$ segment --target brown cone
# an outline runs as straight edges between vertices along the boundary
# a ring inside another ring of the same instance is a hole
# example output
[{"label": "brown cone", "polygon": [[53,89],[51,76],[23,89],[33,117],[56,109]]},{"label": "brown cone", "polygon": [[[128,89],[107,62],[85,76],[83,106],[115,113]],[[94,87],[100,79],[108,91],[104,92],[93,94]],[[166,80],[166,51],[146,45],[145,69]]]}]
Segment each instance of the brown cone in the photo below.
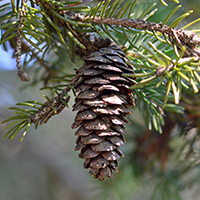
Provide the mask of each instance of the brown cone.
[{"label": "brown cone", "polygon": [[132,101],[132,90],[128,87],[135,84],[134,79],[122,77],[122,73],[133,73],[131,66],[125,63],[127,60],[126,56],[119,46],[112,44],[107,48],[102,48],[98,51],[91,54],[85,59],[85,65],[78,70],[76,74],[80,77],[75,87],[77,93],[79,92],[75,100],[74,108],[73,110],[78,112],[72,125],[72,128],[78,128],[75,134],[77,138],[75,150],[81,150],[78,157],[85,159],[84,168],[91,168],[89,173],[99,180],[103,180],[107,177],[111,178],[112,170],[118,171],[118,165],[117,160],[125,155],[118,148],[125,143],[125,139],[121,134],[125,132],[123,124],[128,123],[128,120],[124,117],[132,112],[127,108],[135,103]]}]

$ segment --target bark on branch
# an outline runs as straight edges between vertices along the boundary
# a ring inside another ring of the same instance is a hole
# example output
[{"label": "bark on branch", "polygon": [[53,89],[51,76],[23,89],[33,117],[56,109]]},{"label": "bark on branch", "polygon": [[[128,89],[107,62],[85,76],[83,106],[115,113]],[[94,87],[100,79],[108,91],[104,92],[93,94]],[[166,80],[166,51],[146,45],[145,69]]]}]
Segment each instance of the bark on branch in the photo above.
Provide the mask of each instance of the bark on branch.
[{"label": "bark on branch", "polygon": [[167,25],[163,25],[162,23],[158,23],[141,20],[137,19],[138,20],[131,19],[111,18],[105,18],[97,17],[89,18],[88,16],[86,17],[83,15],[78,14],[80,13],[73,13],[75,14],[70,14],[70,17],[72,20],[79,21],[87,23],[101,24],[121,26],[123,27],[130,28],[138,29],[142,30],[146,30],[154,32],[159,32],[173,38],[176,42],[179,47],[184,46],[186,47],[186,52],[187,56],[198,56],[200,55],[200,51],[199,50],[196,46],[200,46],[200,37],[195,33],[191,31],[180,29],[175,28],[171,28]]}]

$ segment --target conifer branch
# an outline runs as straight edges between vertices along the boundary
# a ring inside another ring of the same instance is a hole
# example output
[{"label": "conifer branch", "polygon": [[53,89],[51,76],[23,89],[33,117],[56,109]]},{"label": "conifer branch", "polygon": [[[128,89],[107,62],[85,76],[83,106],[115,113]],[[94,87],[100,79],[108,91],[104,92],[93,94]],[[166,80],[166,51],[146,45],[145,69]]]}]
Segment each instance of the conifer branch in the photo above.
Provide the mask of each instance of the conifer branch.
[{"label": "conifer branch", "polygon": [[25,136],[28,132],[31,124],[35,124],[36,129],[39,123],[41,126],[43,123],[47,123],[48,121],[53,115],[58,114],[67,106],[68,108],[68,102],[70,98],[68,94],[68,92],[72,89],[79,78],[79,76],[75,76],[72,80],[68,85],[61,93],[57,93],[57,96],[50,99],[46,96],[44,94],[44,98],[45,96],[47,100],[45,103],[42,103],[34,101],[27,101],[22,103],[18,103],[15,105],[26,106],[27,106],[32,109],[26,109],[18,107],[12,107],[9,109],[15,110],[14,115],[3,121],[2,123],[13,121],[13,122],[9,124],[6,128],[6,129],[10,128],[10,129],[5,135],[5,137],[9,136],[9,139],[13,139],[18,132],[23,128],[25,127],[25,129],[21,137],[20,141],[22,141]]},{"label": "conifer branch", "polygon": [[79,21],[87,23],[102,24],[111,25],[109,26],[115,25],[124,27],[129,28],[152,31],[153,32],[159,32],[173,38],[177,43],[179,47],[185,46],[187,51],[185,53],[189,56],[196,56],[196,57],[200,55],[200,52],[196,46],[200,44],[200,37],[195,33],[191,31],[180,29],[174,28],[170,28],[170,26],[160,23],[151,22],[138,19],[137,20],[131,19],[111,18],[104,18],[96,16],[92,17],[81,15],[78,13],[74,13],[74,15],[70,15],[70,18],[73,20]]},{"label": "conifer branch", "polygon": [[[157,9],[151,11],[155,3],[151,6],[137,19],[130,19],[137,1],[102,1],[96,6],[90,7],[78,5],[90,0],[74,1],[46,0],[30,0],[31,4],[26,4],[27,0],[17,1],[15,9],[15,2],[11,0],[12,10],[6,5],[0,7],[0,17],[2,34],[1,43],[16,41],[16,45],[11,47],[16,49],[16,58],[19,77],[23,80],[28,80],[28,75],[24,72],[21,62],[21,54],[26,53],[24,65],[35,60],[33,65],[40,64],[32,74],[37,76],[37,70],[43,67],[45,72],[51,73],[56,83],[42,89],[50,89],[56,96],[51,99],[45,96],[47,100],[44,104],[36,101],[27,101],[15,104],[19,107],[11,107],[10,109],[15,111],[12,116],[2,123],[11,122],[5,129],[9,129],[5,136],[12,140],[20,130],[24,129],[21,139],[28,133],[30,126],[35,123],[35,127],[47,122],[53,116],[60,113],[67,106],[70,98],[68,94],[70,90],[76,90],[78,94],[75,100],[74,111],[79,110],[72,128],[77,127],[81,124],[83,132],[77,131],[75,135],[78,135],[76,149],[82,149],[79,156],[83,158],[86,149],[101,153],[110,164],[108,154],[97,148],[107,145],[114,149],[113,153],[117,153],[119,157],[124,155],[118,151],[118,146],[124,143],[122,136],[118,137],[119,141],[111,141],[112,134],[118,134],[123,132],[123,123],[129,123],[125,117],[130,111],[126,106],[132,104],[134,98],[136,106],[144,117],[145,124],[139,125],[136,120],[131,122],[135,124],[133,137],[138,146],[133,150],[130,162],[141,159],[143,167],[145,162],[148,169],[145,172],[153,166],[152,175],[154,176],[161,172],[163,180],[159,183],[160,188],[156,187],[160,193],[166,194],[166,184],[162,187],[169,171],[167,163],[171,152],[175,153],[175,149],[171,148],[171,141],[175,139],[174,134],[174,127],[179,130],[176,135],[187,136],[192,128],[200,128],[199,123],[200,112],[199,103],[200,98],[198,93],[200,80],[200,52],[197,47],[200,43],[200,38],[196,33],[184,29],[200,20],[192,22],[180,29],[176,28],[179,23],[193,11],[189,11],[179,17],[170,25],[166,25],[167,20],[182,6],[175,7],[162,23],[148,22],[148,17],[153,15]],[[193,168],[199,166],[199,152],[194,152],[194,145],[199,138],[199,129],[194,138],[186,139],[183,145],[179,145],[180,153],[177,158],[183,158],[182,162],[177,159],[177,166],[173,169],[175,173],[172,178],[176,181]],[[68,72],[68,59],[62,58],[69,54],[73,63],[75,52],[83,58],[90,54],[82,68],[77,71],[76,76],[72,79]],[[100,170],[98,176],[93,166],[97,167],[99,162],[91,164],[87,157],[84,164],[85,168],[91,167],[90,173],[100,180],[103,180],[105,176],[110,177],[110,171]],[[100,48],[107,47],[111,44],[111,40],[121,43],[125,41],[130,60],[126,59],[126,54],[119,48]],[[46,62],[45,56],[54,51],[56,58],[52,58],[53,62]],[[94,129],[104,127],[104,125],[116,130],[104,132]],[[162,169],[155,169],[155,163],[158,159],[153,158],[159,158]],[[117,170],[117,164],[112,162],[112,165],[104,165]],[[112,102],[120,104],[123,100],[125,107],[114,105],[112,108]],[[98,98],[90,99],[94,95],[103,99],[103,104]],[[136,127],[139,126],[139,133],[135,135]],[[104,38],[104,34],[108,35],[112,39]],[[46,80],[43,75],[38,80]],[[88,144],[98,140],[98,144]],[[165,0],[160,0],[162,4],[166,5]],[[125,87],[122,82],[130,84]],[[58,72],[61,77],[55,78]],[[4,9],[9,10],[10,14],[5,12]],[[90,145],[91,149],[83,145]],[[113,86],[105,83],[111,82]],[[169,186],[173,181],[169,180]],[[144,130],[143,135],[140,130]],[[163,133],[159,136],[158,132]],[[189,181],[183,185],[187,185]]]},{"label": "conifer branch", "polygon": [[42,123],[47,123],[48,121],[53,115],[58,114],[64,109],[68,102],[70,98],[71,97],[66,94],[72,89],[79,78],[78,76],[77,76],[72,79],[72,80],[65,89],[55,97],[52,98],[46,101],[39,112],[35,114],[30,117],[31,121],[35,124],[39,122],[37,121],[40,121],[40,125],[44,124]]}]

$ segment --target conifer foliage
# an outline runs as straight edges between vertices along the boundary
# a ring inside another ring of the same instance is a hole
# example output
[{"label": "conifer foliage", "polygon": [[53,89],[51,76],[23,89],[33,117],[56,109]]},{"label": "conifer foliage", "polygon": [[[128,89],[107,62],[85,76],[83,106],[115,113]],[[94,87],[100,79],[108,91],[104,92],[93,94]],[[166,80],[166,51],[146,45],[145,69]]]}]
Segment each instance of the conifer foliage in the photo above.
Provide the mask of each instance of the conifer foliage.
[{"label": "conifer foliage", "polygon": [[[124,156],[119,147],[125,143],[124,135],[125,131],[124,124],[131,122],[131,126],[135,125],[133,130],[138,129],[131,117],[128,121],[128,116],[134,108],[139,110],[145,122],[145,127],[140,127],[139,134],[133,136],[135,142],[138,146],[128,158],[132,164],[132,155],[145,162],[149,171],[155,174],[155,170],[149,170],[156,160],[154,155],[158,153],[162,168],[157,174],[161,175],[166,168],[168,157],[172,151],[170,151],[170,141],[174,139],[173,130],[179,129],[176,135],[187,138],[191,129],[197,128],[195,139],[186,141],[182,146],[177,161],[183,157],[182,152],[185,152],[185,163],[181,161],[183,167],[173,179],[180,178],[188,169],[196,167],[199,161],[199,155],[194,154],[194,145],[199,136],[199,119],[200,115],[199,108],[200,68],[200,38],[197,31],[189,30],[190,26],[199,21],[199,18],[179,29],[180,23],[193,12],[189,11],[173,19],[174,16],[181,6],[177,0],[168,1],[174,5],[173,10],[168,10],[168,14],[163,22],[158,23],[147,20],[156,13],[156,2],[146,0],[149,6],[141,13],[140,5],[142,1],[132,0],[101,1],[77,0],[18,0],[5,3],[1,0],[0,15],[1,44],[6,52],[8,43],[14,49],[19,79],[28,82],[33,85],[44,81],[44,89],[50,90],[53,95],[52,99],[45,95],[46,102],[42,103],[35,100],[19,103],[10,109],[14,111],[12,116],[2,122],[8,123],[6,137],[12,139],[23,129],[21,141],[28,132],[31,125],[37,126],[47,122],[51,117],[59,113],[68,106],[70,98],[69,92],[73,91],[75,98],[73,110],[77,112],[72,128],[78,128],[75,133],[77,137],[75,150],[80,150],[79,157],[85,159],[83,168],[89,168],[89,173],[99,180],[103,180],[107,177],[111,177],[112,171],[118,171],[118,159]],[[73,74],[68,58],[75,63],[77,59],[85,60],[83,66],[78,64]],[[168,6],[164,0],[157,0],[158,6]],[[29,80],[30,72],[33,78]],[[24,61],[20,59],[24,54]],[[38,74],[42,75],[38,79]]]}]

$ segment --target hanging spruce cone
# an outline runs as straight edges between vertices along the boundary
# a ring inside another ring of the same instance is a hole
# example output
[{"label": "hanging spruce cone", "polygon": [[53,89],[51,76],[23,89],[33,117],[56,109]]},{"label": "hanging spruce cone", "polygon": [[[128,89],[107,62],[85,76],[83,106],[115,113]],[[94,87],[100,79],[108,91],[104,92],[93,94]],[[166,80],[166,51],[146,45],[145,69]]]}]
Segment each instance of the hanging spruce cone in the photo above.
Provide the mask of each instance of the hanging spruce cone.
[{"label": "hanging spruce cone", "polygon": [[78,128],[75,134],[77,138],[75,150],[81,150],[79,156],[81,158],[85,159],[84,168],[91,168],[89,173],[100,180],[104,180],[106,176],[110,178],[113,170],[117,172],[118,170],[118,165],[117,160],[124,155],[119,147],[125,143],[125,140],[121,133],[125,133],[123,124],[130,122],[124,117],[132,112],[127,107],[133,105],[132,94],[132,90],[128,88],[136,82],[130,78],[126,78],[122,76],[122,73],[133,73],[132,67],[126,64],[127,59],[121,48],[114,44],[112,44],[107,48],[102,48],[98,51],[91,54],[85,59],[85,65],[77,71],[77,76],[80,76],[79,80],[75,86],[76,92],[79,93],[75,100],[74,111],[78,111],[73,124],[71,128]]}]

